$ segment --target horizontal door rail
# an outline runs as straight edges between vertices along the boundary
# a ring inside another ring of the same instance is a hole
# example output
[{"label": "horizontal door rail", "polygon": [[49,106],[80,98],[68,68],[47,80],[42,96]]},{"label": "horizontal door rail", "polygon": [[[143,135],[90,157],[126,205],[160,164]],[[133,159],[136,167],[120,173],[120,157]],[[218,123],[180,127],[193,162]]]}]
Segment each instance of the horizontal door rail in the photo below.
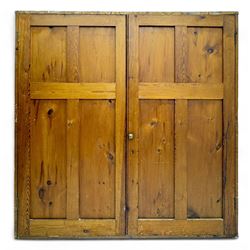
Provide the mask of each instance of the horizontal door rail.
[{"label": "horizontal door rail", "polygon": [[153,219],[138,219],[138,235],[152,235],[177,236],[195,236],[199,235],[210,236],[216,235],[218,236],[223,235],[224,226],[223,225],[223,219],[195,219],[181,220],[177,220],[159,219],[161,220]]},{"label": "horizontal door rail", "polygon": [[80,220],[54,219],[30,219],[30,236],[37,237],[77,237],[90,236],[88,237],[98,236],[115,235],[116,233],[115,227],[117,222],[113,219],[84,219]]},{"label": "horizontal door rail", "polygon": [[224,19],[222,15],[213,15],[215,16],[208,15],[204,15],[200,14],[202,15],[188,15],[184,16],[168,15],[139,15],[137,19],[139,26],[191,26],[205,26],[222,27],[223,25],[223,21]]},{"label": "horizontal door rail", "polygon": [[86,83],[52,82],[30,82],[30,91],[31,99],[115,99],[116,95],[115,91],[116,91],[116,83]]},{"label": "horizontal door rail", "polygon": [[122,23],[124,17],[122,15],[112,16],[98,15],[100,16],[94,15],[61,15],[49,14],[47,15],[32,15],[30,21],[30,25],[33,26],[68,26],[72,25],[85,26],[116,26]]},{"label": "horizontal door rail", "polygon": [[224,85],[221,83],[178,83],[144,83],[140,82],[139,85],[139,98],[142,99],[223,99],[224,95]]}]

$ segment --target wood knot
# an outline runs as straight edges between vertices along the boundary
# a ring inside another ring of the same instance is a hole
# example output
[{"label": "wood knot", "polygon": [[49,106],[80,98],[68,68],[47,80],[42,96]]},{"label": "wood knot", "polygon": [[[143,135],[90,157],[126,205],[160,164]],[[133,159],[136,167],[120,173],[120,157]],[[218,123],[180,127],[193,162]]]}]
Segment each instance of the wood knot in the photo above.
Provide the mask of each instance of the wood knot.
[{"label": "wood knot", "polygon": [[49,203],[49,206],[52,206],[53,204],[53,202],[51,200]]},{"label": "wood knot", "polygon": [[208,54],[212,54],[214,51],[214,49],[212,48],[208,48],[207,50]]},{"label": "wood knot", "polygon": [[43,200],[45,193],[45,189],[44,188],[40,188],[38,191],[39,198],[42,200]]},{"label": "wood knot", "polygon": [[73,120],[68,120],[67,123],[68,128],[70,128],[73,124]]},{"label": "wood knot", "polygon": [[158,121],[156,120],[152,120],[150,123],[151,126],[154,127],[158,124]]},{"label": "wood knot", "polygon": [[88,229],[83,229],[83,233],[89,233],[90,230]]},{"label": "wood knot", "polygon": [[114,156],[109,152],[107,155],[107,156],[109,160],[113,160],[114,158]]},{"label": "wood knot", "polygon": [[48,116],[51,116],[53,114],[54,110],[52,109],[53,108],[49,109],[47,113],[48,113]]},{"label": "wood knot", "polygon": [[222,143],[219,143],[216,147],[216,151],[219,151],[221,149],[222,145]]},{"label": "wood knot", "polygon": [[49,179],[47,182],[47,185],[51,185],[52,183],[51,179],[50,181]]}]

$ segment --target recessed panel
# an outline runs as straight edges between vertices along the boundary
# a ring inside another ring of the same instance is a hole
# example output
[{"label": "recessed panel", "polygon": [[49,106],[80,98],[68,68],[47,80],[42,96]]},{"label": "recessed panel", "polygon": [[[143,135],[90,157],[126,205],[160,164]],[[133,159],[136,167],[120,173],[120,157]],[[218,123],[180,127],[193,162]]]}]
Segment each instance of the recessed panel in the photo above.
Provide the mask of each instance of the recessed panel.
[{"label": "recessed panel", "polygon": [[31,81],[54,82],[62,82],[66,81],[66,27],[32,27],[31,30]]},{"label": "recessed panel", "polygon": [[190,100],[188,103],[188,123],[187,148],[188,190],[188,218],[214,218],[222,216],[222,205],[223,201],[222,192],[222,154],[223,150],[222,133],[222,101],[206,100]]},{"label": "recessed panel", "polygon": [[114,213],[115,175],[115,100],[82,100],[80,103],[80,115],[81,119],[80,132],[80,182],[80,218],[114,218]]},{"label": "recessed panel", "polygon": [[116,52],[115,39],[115,27],[81,27],[80,32],[79,67],[80,82],[115,82],[115,63],[116,59],[115,56]]},{"label": "recessed panel", "polygon": [[31,121],[30,140],[31,160],[30,164],[31,178],[31,218],[66,218],[66,112],[65,101],[56,101],[34,100],[31,105]]},{"label": "recessed panel", "polygon": [[147,100],[140,101],[139,136],[139,216],[141,218],[172,218],[174,215],[174,102],[166,100]]},{"label": "recessed panel", "polygon": [[139,82],[174,82],[174,28],[162,27],[140,27],[139,30]]},{"label": "recessed panel", "polygon": [[222,83],[222,48],[223,44],[222,35],[222,28],[194,28],[190,27],[188,30],[188,42],[187,65],[187,82],[214,83]]}]

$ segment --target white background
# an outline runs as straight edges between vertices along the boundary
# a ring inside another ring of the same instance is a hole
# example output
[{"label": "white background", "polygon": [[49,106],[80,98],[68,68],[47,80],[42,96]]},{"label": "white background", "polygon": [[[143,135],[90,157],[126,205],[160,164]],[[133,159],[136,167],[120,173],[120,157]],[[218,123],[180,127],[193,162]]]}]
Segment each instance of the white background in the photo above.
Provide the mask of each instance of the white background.
[{"label": "white background", "polygon": [[[5,0],[1,2],[0,13],[0,248],[4,250],[7,249],[31,249],[35,250],[44,249],[87,249],[91,248],[110,249],[168,249],[215,249],[226,250],[235,249],[250,249],[250,234],[249,224],[250,208],[249,196],[250,168],[250,95],[250,82],[249,78],[250,68],[250,27],[249,29],[250,10],[247,0],[172,0],[145,0],[143,1],[137,0],[38,0]],[[15,17],[14,10],[19,10],[88,11],[239,11],[239,114],[239,238],[235,240],[122,240],[110,240],[64,241],[60,240],[54,241],[39,241],[15,240],[14,237],[14,74],[15,70],[14,65]]]}]

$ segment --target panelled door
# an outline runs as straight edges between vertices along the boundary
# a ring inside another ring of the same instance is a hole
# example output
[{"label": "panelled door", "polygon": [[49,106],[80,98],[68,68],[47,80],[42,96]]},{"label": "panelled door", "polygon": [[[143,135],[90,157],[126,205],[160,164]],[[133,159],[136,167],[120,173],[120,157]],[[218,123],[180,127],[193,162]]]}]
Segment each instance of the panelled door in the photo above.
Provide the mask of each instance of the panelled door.
[{"label": "panelled door", "polygon": [[125,16],[87,15],[38,15],[20,14],[17,20],[17,27],[19,31],[18,44],[17,98],[18,110],[17,142],[18,176],[18,235],[26,237],[74,237],[123,235],[125,230],[124,223],[125,219],[124,208],[124,152],[125,118],[125,20]]},{"label": "panelled door", "polygon": [[236,133],[237,129],[236,19],[235,14],[189,14],[91,13],[17,13],[16,73],[16,182],[17,238],[43,237],[80,238],[99,237],[139,238],[144,237],[233,237],[237,235],[237,185]]},{"label": "panelled door", "polygon": [[142,236],[225,236],[235,235],[235,151],[235,97],[236,93],[235,82],[235,17],[231,16],[157,15],[129,15],[129,83],[128,130],[131,139],[128,146],[128,234]]}]

